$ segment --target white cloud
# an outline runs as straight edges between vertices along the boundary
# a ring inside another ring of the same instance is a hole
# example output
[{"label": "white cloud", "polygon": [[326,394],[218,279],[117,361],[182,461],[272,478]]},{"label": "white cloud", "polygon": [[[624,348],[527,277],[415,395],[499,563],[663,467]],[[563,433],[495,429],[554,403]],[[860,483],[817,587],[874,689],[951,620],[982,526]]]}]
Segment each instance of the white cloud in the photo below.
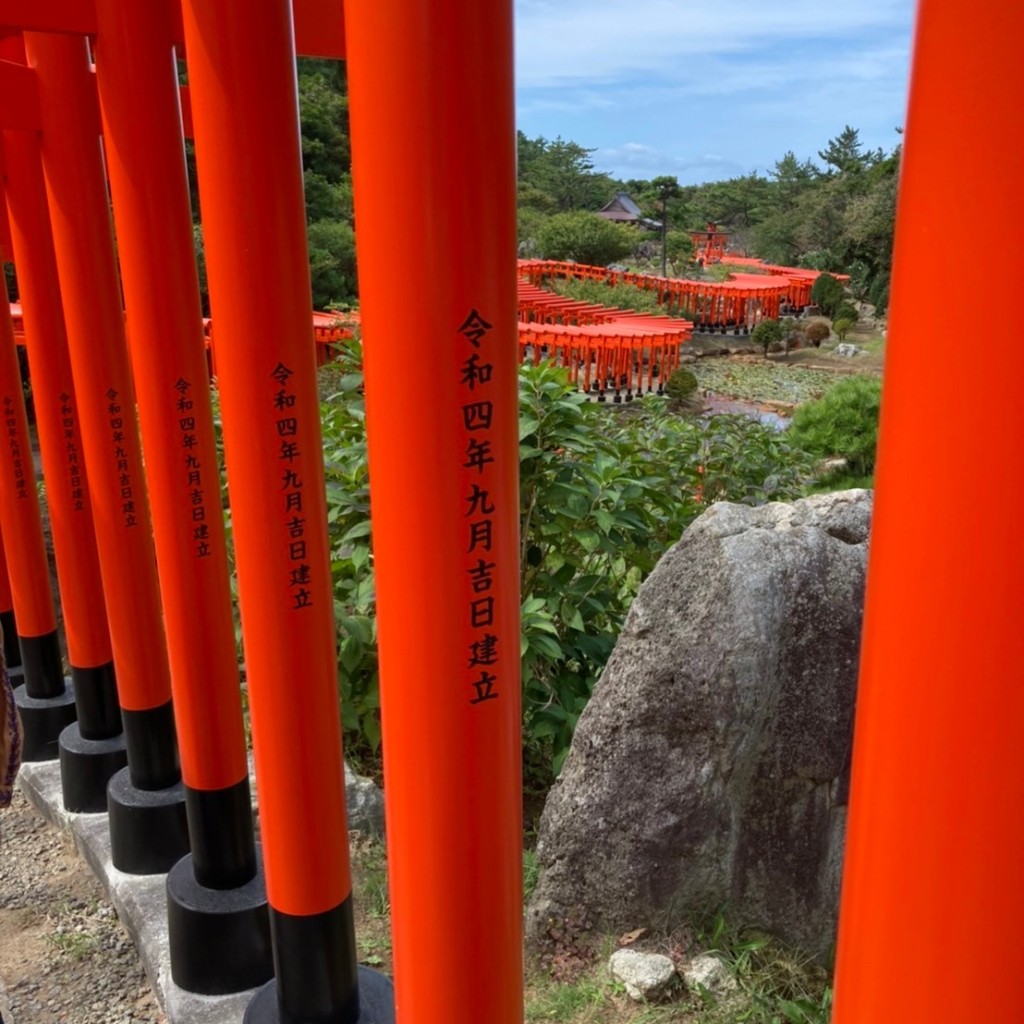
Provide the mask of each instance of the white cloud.
[{"label": "white cloud", "polygon": [[623,177],[675,174],[683,181],[712,180],[769,168],[788,149],[810,158],[847,123],[859,128],[864,146],[891,148],[897,141],[891,130],[903,121],[914,0],[705,0],[517,0],[517,119],[526,134],[560,135],[597,148],[594,165]]},{"label": "white cloud", "polygon": [[689,179],[704,177],[727,178],[744,173],[746,169],[728,158],[715,154],[705,154],[689,157],[683,157],[663,151],[644,143],[628,142],[620,146],[598,148],[593,155],[594,165],[599,168],[614,167],[620,177],[650,178],[662,174],[672,174]]},{"label": "white cloud", "polygon": [[640,76],[685,75],[687,68],[698,67],[716,58],[770,54],[784,65],[786,45],[817,39],[834,41],[866,34],[883,41],[888,33],[906,36],[912,0],[862,0],[824,4],[819,0],[629,0],[517,0],[517,71],[520,88],[527,88],[588,83],[592,85]]}]

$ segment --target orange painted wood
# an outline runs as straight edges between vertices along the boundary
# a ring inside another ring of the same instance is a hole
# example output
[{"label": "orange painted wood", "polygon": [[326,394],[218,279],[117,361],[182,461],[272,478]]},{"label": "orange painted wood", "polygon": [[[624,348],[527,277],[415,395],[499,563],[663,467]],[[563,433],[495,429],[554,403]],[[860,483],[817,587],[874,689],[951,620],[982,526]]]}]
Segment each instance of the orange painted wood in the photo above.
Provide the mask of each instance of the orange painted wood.
[{"label": "orange painted wood", "polygon": [[95,0],[100,32],[95,50],[96,72],[123,285],[131,359],[146,466],[183,778],[187,785],[198,790],[223,790],[248,778],[220,485],[179,108],[176,64],[166,16],[159,6],[113,0]]},{"label": "orange painted wood", "polygon": [[[517,378],[515,178],[511,1],[439,0],[428,7],[411,0],[353,0],[345,5],[355,205],[357,222],[378,617],[396,1000],[401,1024],[440,1020],[471,1024],[522,1024],[522,960]],[[417,314],[415,331],[394,329],[394,238],[399,230],[409,265],[425,269],[403,280],[403,301]],[[424,402],[423,383],[401,368],[431,352],[430,398]],[[473,963],[473,984],[460,984],[458,963]],[[418,170],[410,188],[410,160]]]},{"label": "orange painted wood", "polygon": [[41,520],[31,444],[13,332],[6,283],[3,278],[0,289],[0,523],[19,635],[23,637],[38,637],[54,632],[57,627]]},{"label": "orange painted wood", "polygon": [[85,40],[67,35],[25,33],[27,62],[37,71],[43,121],[41,152],[88,475],[121,705],[130,710],[146,710],[166,704],[172,697],[149,511],[139,440],[135,405],[98,131],[89,97],[93,86]]},{"label": "orange painted wood", "polygon": [[70,664],[80,668],[98,667],[111,661],[112,653],[98,558],[91,499],[70,359],[37,135],[25,132],[7,132],[2,136],[8,164],[7,196],[17,268],[36,421],[46,485],[46,497]]},{"label": "orange painted wood", "polygon": [[[1019,637],[1024,550],[1015,516],[1024,499],[1024,409],[1017,382],[983,404],[974,430],[946,412],[962,401],[962,384],[952,370],[961,355],[962,337],[950,328],[941,297],[960,294],[964,269],[963,239],[947,225],[951,207],[968,223],[988,223],[994,202],[1002,201],[1000,265],[1012,268],[1024,259],[1024,208],[1015,201],[1024,171],[1024,82],[1014,62],[997,57],[1024,34],[1024,6],[999,0],[978,0],[965,23],[963,8],[940,0],[924,0],[919,7],[899,195],[879,449],[838,949],[834,1024],[892,1021],[911,1024],[951,1021],[1007,1022],[1024,1020],[1024,989],[1014,982],[1024,968],[1024,950],[1012,927],[1024,914],[1024,820],[1018,810],[1024,802],[1024,648]],[[1017,332],[996,330],[988,336],[986,357],[996,365],[1011,367],[1019,361]]]},{"label": "orange painted wood", "polygon": [[336,909],[351,893],[343,781],[333,597],[328,548],[322,448],[312,325],[295,65],[288,0],[276,0],[243,7],[214,0],[185,0],[183,6],[212,317],[216,327],[216,353],[255,754],[268,898],[275,910],[307,916]]}]

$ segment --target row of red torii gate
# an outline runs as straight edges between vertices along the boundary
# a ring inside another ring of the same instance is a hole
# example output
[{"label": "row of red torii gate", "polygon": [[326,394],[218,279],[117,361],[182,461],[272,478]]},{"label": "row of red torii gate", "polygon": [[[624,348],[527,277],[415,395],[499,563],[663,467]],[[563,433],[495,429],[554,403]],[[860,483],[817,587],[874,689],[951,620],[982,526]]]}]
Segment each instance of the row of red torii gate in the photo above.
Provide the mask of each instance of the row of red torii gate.
[{"label": "row of red torii gate", "polygon": [[[246,1021],[519,1024],[523,1021],[516,372],[517,364],[512,4],[445,0],[252,0],[0,0],[0,118],[3,194],[17,274],[70,672],[65,681],[9,305],[0,295],[0,395],[7,434],[0,459],[0,521],[13,616],[23,679],[18,694],[30,758],[59,758],[67,808],[108,814],[113,861],[124,872],[166,872],[173,977],[182,986],[210,994],[256,987]],[[934,409],[955,407],[959,382],[940,357],[956,345],[936,294],[957,294],[960,239],[936,230],[954,198],[969,221],[987,216],[991,197],[1015,194],[1024,144],[1024,83],[990,54],[1024,30],[1024,7],[978,0],[968,34],[951,4],[922,0],[904,158],[836,985],[835,1022],[1020,1019],[1024,1006],[1014,985],[976,985],[977,975],[1012,977],[1023,956],[1013,940],[960,944],[950,971],[947,936],[983,935],[1024,909],[1012,866],[1024,857],[1024,831],[1010,809],[1024,796],[1016,749],[1024,720],[1024,652],[1012,639],[1024,547],[994,530],[986,502],[921,502],[935,487],[932,450],[959,476],[998,481],[1010,508],[1024,493],[1018,450],[1024,439],[1024,404],[1007,400],[986,410],[986,445]],[[348,60],[372,503],[395,981],[356,965],[342,772],[335,648],[295,83],[295,52]],[[261,824],[261,845],[254,841],[223,518],[183,150],[186,131],[195,139]],[[687,307],[712,324],[762,315],[774,293],[760,274],[754,314],[726,287]],[[658,324],[643,341],[649,386],[686,329]],[[397,309],[391,245],[397,235],[421,273],[405,280]],[[1024,215],[1008,207],[1003,228],[1011,260],[1024,246]],[[915,928],[891,974],[895,917]],[[568,357],[605,380],[617,373],[587,351]],[[690,303],[694,294],[660,279],[663,303]],[[405,371],[430,352],[430,402],[423,402],[422,375]],[[949,137],[973,154],[969,164],[947,159]],[[642,326],[615,326],[622,351]],[[988,355],[1011,357],[1008,339],[997,337]]]}]

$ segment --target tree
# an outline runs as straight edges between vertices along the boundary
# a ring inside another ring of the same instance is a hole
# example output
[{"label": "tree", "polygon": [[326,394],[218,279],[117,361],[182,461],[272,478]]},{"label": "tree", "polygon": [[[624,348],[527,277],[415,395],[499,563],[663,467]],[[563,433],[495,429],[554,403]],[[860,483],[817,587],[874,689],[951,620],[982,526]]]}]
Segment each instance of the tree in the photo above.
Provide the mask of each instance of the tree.
[{"label": "tree", "polygon": [[792,210],[801,194],[812,185],[818,175],[818,171],[809,160],[800,162],[792,151],[787,151],[781,159],[777,161],[770,175],[773,179],[772,202],[780,212]]},{"label": "tree", "polygon": [[14,265],[11,263],[3,263],[4,278],[8,295],[11,301],[15,301],[19,295]]},{"label": "tree", "polygon": [[670,230],[665,235],[663,241],[663,250],[672,264],[689,263],[693,261],[695,249],[690,232],[683,230]]},{"label": "tree", "polygon": [[591,265],[603,266],[622,258],[632,252],[636,244],[636,232],[631,228],[608,221],[592,213],[580,211],[571,213],[563,213],[553,216],[540,226],[536,233],[536,242],[541,254],[548,259],[570,260]]},{"label": "tree", "polygon": [[758,323],[753,330],[751,337],[754,343],[762,346],[765,357],[767,357],[770,346],[783,340],[783,329],[778,321],[767,319]]},{"label": "tree", "polygon": [[810,296],[812,304],[817,305],[825,315],[831,318],[844,299],[844,290],[842,284],[835,278],[828,274],[821,274],[815,281],[812,287]]},{"label": "tree", "polygon": [[348,122],[348,107],[347,82],[344,63],[303,58],[298,61],[298,77],[303,164],[305,171],[313,171],[329,181],[336,181],[350,171],[351,163]]},{"label": "tree", "polygon": [[858,172],[865,168],[865,156],[861,152],[861,144],[859,138],[859,131],[847,125],[839,136],[829,140],[825,149],[819,152],[819,156],[829,167],[834,168],[834,173]]},{"label": "tree", "polygon": [[517,148],[519,156],[518,179],[522,195],[528,187],[547,196],[558,210],[567,211],[584,209],[597,210],[606,203],[614,191],[614,184],[608,176],[594,171],[591,159],[592,150],[558,137],[551,142],[542,138],[531,140],[520,132],[517,136]]},{"label": "tree", "polygon": [[660,176],[653,179],[651,183],[652,189],[661,207],[661,232],[662,246],[661,273],[663,277],[667,276],[667,247],[666,243],[669,217],[668,209],[669,199],[678,198],[683,194],[676,176]]},{"label": "tree", "polygon": [[537,235],[548,219],[543,213],[528,206],[520,206],[516,213],[516,217],[519,239],[519,256],[523,259],[531,259],[538,254]]},{"label": "tree", "polygon": [[353,298],[357,293],[355,239],[352,227],[346,223],[329,220],[312,222],[308,227],[308,233],[313,304],[316,309],[323,309],[334,303],[344,302]]},{"label": "tree", "polygon": [[351,178],[347,173],[340,176],[335,180],[330,180],[315,171],[305,171],[304,176],[304,185],[307,221],[311,222],[328,219],[353,223],[353,198]]}]

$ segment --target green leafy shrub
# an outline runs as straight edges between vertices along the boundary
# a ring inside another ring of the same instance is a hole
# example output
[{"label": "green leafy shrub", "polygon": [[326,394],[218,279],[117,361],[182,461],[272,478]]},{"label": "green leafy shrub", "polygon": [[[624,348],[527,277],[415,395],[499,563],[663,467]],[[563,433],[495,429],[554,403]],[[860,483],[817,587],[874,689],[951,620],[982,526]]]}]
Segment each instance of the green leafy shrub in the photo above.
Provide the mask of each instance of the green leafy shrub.
[{"label": "green leafy shrub", "polygon": [[868,292],[867,301],[874,306],[877,316],[884,316],[887,312],[889,301],[889,278],[887,274],[873,282],[871,287]]},{"label": "green leafy shrub", "polygon": [[630,284],[607,284],[602,281],[581,280],[573,278],[553,278],[548,286],[559,294],[584,302],[664,315],[668,314],[667,310],[658,304],[656,292],[636,287]]},{"label": "green leafy shrub", "polygon": [[667,231],[665,239],[665,250],[668,261],[672,264],[687,264],[692,263],[695,253],[695,248],[689,231],[676,229]]},{"label": "green leafy shrub", "polygon": [[833,328],[837,336],[841,341],[845,340],[846,335],[855,325],[855,321],[848,319],[838,319],[833,323]]},{"label": "green leafy shrub", "polygon": [[781,324],[775,320],[763,320],[754,327],[751,337],[754,343],[762,346],[766,357],[770,347],[774,344],[780,343],[783,339],[784,334]]},{"label": "green leafy shrub", "polygon": [[[789,444],[786,435],[745,417],[715,416],[705,422],[676,415],[657,397],[633,404],[634,415],[622,418],[576,391],[560,368],[522,366],[519,381],[521,576],[521,646],[524,708],[524,758],[529,786],[542,789],[551,783],[567,753],[574,728],[614,645],[626,613],[642,581],[686,526],[711,502],[724,499],[752,504],[801,494],[809,473],[808,459]],[[338,683],[346,753],[367,768],[378,763],[381,734],[369,485],[360,345],[355,339],[340,346],[340,361],[320,370],[327,510],[338,646]]]},{"label": "green leafy shrub", "polygon": [[861,318],[859,313],[852,303],[845,301],[840,304],[835,313],[834,320],[845,319],[855,323]]},{"label": "green leafy shrub", "polygon": [[805,335],[808,341],[816,347],[819,347],[823,341],[827,340],[831,333],[831,330],[828,323],[823,320],[812,320],[805,329]]},{"label": "green leafy shrub", "polygon": [[636,232],[631,228],[604,219],[591,212],[579,211],[556,214],[537,227],[535,239],[538,250],[544,258],[558,260],[571,260],[590,265],[603,266],[625,257],[632,252],[638,241]]},{"label": "green leafy shrub", "polygon": [[814,282],[811,292],[811,302],[819,307],[826,316],[832,318],[844,299],[844,290],[842,284],[834,277],[828,274],[822,273]]},{"label": "green leafy shrub", "polygon": [[822,398],[799,407],[795,412],[788,432],[790,442],[796,447],[817,458],[843,458],[846,462],[846,470],[854,476],[869,476],[874,470],[881,396],[881,380],[872,377],[856,376],[845,379],[827,392]]},{"label": "green leafy shrub", "polygon": [[679,401],[685,400],[697,390],[698,384],[697,379],[691,371],[681,367],[672,373],[665,385],[665,393],[669,398]]}]

